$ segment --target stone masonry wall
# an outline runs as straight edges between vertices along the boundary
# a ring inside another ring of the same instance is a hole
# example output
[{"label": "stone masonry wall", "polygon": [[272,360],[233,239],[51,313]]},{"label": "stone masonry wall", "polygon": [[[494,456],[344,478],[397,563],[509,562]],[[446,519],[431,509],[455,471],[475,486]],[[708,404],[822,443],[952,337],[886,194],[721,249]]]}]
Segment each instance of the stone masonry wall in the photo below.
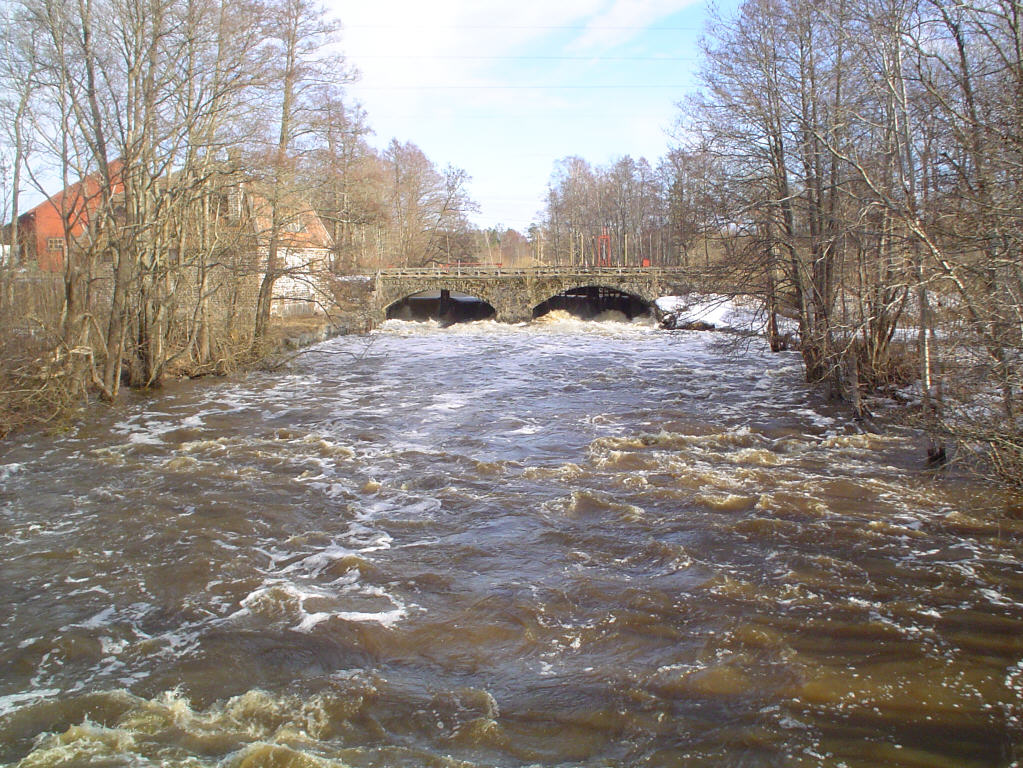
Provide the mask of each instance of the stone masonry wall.
[{"label": "stone masonry wall", "polygon": [[614,289],[634,296],[650,304],[665,293],[666,283],[657,275],[623,275],[605,274],[597,275],[575,274],[537,276],[516,274],[491,276],[423,275],[377,275],[373,308],[375,321],[380,322],[386,317],[386,310],[392,304],[416,293],[427,291],[449,290],[466,294],[486,302],[495,308],[497,321],[511,323],[529,321],[532,317],[533,308],[550,298],[571,289],[592,286]]}]

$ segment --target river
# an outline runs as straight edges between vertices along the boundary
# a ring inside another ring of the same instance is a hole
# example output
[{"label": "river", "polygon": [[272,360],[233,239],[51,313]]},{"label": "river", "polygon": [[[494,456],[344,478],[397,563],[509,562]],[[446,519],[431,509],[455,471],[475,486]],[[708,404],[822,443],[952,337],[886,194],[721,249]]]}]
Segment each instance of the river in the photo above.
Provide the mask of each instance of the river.
[{"label": "river", "polygon": [[517,327],[478,322],[449,329],[392,320],[371,336],[337,338],[301,354],[288,372],[173,384],[155,395],[135,395],[62,435],[30,437],[0,449],[0,763],[28,766],[227,766],[239,768],[478,766],[1020,766],[1023,754],[1023,502],[958,472],[924,472],[919,439],[907,432],[863,436],[804,386],[796,353],[769,354],[760,341],[704,332],[665,332],[641,325],[558,320]]}]

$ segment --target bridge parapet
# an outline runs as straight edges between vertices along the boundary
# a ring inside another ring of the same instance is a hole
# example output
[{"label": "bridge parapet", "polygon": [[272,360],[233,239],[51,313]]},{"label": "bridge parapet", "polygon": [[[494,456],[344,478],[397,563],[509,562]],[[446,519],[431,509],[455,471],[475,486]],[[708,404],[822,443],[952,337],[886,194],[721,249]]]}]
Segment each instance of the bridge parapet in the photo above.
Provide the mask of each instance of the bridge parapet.
[{"label": "bridge parapet", "polygon": [[457,265],[448,267],[425,267],[391,268],[375,272],[377,278],[426,277],[493,277],[497,278],[518,277],[554,277],[563,278],[581,276],[632,276],[643,277],[692,275],[693,270],[689,268],[675,267],[607,266],[601,267],[571,266],[500,267],[496,266]]}]

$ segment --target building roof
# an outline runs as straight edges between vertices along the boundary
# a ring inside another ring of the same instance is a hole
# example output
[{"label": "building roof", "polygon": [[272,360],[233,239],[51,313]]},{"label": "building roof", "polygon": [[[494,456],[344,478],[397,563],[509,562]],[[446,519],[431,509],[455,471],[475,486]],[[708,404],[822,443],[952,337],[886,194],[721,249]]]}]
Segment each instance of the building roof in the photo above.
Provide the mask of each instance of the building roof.
[{"label": "building roof", "polygon": [[[333,240],[322,220],[308,202],[296,196],[289,196],[280,207],[284,212],[282,230],[279,234],[279,240],[284,247],[296,249],[330,249],[333,245]],[[272,227],[272,206],[268,198],[259,192],[249,189],[247,195],[257,233],[262,238],[266,238]]]}]

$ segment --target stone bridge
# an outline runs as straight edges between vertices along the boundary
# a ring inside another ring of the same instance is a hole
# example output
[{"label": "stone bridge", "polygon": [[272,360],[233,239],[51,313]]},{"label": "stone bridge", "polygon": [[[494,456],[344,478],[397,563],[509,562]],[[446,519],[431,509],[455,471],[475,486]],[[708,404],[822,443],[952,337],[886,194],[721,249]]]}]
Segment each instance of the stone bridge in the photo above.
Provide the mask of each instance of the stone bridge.
[{"label": "stone bridge", "polygon": [[375,322],[382,322],[386,317],[388,307],[414,294],[444,290],[462,293],[486,302],[495,309],[495,320],[512,323],[532,320],[534,308],[551,298],[570,290],[582,288],[598,288],[611,289],[637,298],[651,307],[658,297],[686,292],[691,286],[692,271],[681,267],[613,267],[551,266],[516,268],[465,265],[445,268],[414,268],[381,270],[375,274],[373,308]]}]

